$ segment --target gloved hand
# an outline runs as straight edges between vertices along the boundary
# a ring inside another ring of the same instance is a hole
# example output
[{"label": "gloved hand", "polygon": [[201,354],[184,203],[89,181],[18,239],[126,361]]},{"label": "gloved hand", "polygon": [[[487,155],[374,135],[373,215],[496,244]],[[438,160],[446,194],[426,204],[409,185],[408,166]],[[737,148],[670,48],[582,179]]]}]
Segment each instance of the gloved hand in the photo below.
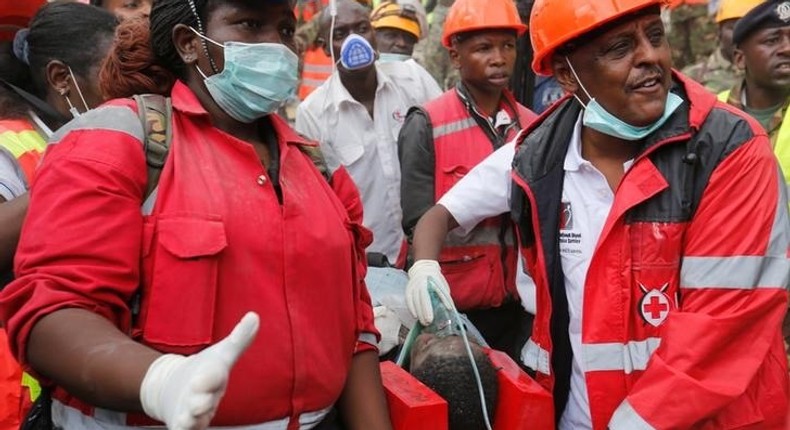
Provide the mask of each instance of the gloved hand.
[{"label": "gloved hand", "polygon": [[413,265],[408,272],[409,276],[409,281],[406,287],[406,303],[411,313],[425,326],[429,325],[433,320],[434,316],[433,311],[433,307],[429,293],[429,279],[433,279],[433,285],[440,290],[437,295],[443,304],[449,309],[455,308],[451,298],[449,286],[442,273],[438,262],[434,260],[418,260]]},{"label": "gloved hand", "polygon": [[259,327],[259,318],[256,313],[248,312],[225,339],[196,354],[189,356],[166,354],[160,357],[151,364],[146,373],[140,389],[140,399],[145,413],[155,419],[163,421],[170,430],[198,430],[208,428],[226,388],[230,370],[240,356],[252,342],[256,335]]},{"label": "gloved hand", "polygon": [[399,344],[399,337],[401,326],[401,322],[396,313],[392,310],[384,306],[377,306],[373,308],[374,319],[374,323],[381,336],[381,340],[378,345],[379,355],[383,355]]}]

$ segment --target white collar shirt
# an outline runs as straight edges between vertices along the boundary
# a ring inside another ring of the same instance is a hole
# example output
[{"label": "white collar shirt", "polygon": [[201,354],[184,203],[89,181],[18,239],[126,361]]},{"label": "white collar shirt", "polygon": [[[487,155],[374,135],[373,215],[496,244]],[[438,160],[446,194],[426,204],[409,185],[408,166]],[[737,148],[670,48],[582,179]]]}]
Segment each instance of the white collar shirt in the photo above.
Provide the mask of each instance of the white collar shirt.
[{"label": "white collar shirt", "polygon": [[[591,259],[614,201],[614,194],[605,177],[594,165],[582,157],[581,147],[582,114],[576,122],[564,162],[564,182],[561,202],[562,214],[560,222],[560,252],[570,317],[569,334],[573,355],[570,396],[559,425],[560,430],[592,429],[592,423],[584,372],[584,360],[582,344],[582,325],[585,282]],[[624,163],[624,170],[628,169],[633,162]]]},{"label": "white collar shirt", "polygon": [[438,86],[431,88],[427,85],[414,85],[418,80],[405,79],[402,75],[393,80],[383,71],[377,68],[377,84],[372,119],[365,107],[351,96],[336,72],[298,107],[295,127],[297,131],[319,142],[331,168],[333,160],[345,166],[358,188],[362,199],[364,210],[363,224],[373,232],[374,240],[366,251],[383,253],[392,264],[396,262],[405,236],[401,226],[402,216],[400,202],[400,167],[397,151],[397,138],[409,108],[423,103],[441,94]]}]

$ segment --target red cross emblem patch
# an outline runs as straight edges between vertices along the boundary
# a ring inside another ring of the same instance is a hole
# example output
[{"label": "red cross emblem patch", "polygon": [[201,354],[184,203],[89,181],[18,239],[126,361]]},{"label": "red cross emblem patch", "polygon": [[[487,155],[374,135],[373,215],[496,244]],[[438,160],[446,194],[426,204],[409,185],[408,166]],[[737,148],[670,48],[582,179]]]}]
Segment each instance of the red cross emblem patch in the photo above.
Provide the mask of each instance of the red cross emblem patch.
[{"label": "red cross emblem patch", "polygon": [[665,293],[669,286],[668,282],[658,289],[652,289],[648,290],[643,284],[639,283],[640,289],[645,293],[639,303],[639,308],[640,314],[645,321],[652,326],[657,327],[662,324],[668,315],[671,307],[671,303],[669,298]]}]

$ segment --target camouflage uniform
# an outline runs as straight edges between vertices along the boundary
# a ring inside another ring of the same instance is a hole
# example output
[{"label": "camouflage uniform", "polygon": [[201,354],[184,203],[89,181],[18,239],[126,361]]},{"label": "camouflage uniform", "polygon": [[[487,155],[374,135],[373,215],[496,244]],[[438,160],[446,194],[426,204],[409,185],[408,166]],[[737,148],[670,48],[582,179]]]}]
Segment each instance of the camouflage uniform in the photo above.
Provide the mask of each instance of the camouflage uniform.
[{"label": "camouflage uniform", "polygon": [[413,57],[429,72],[443,90],[453,88],[460,78],[458,72],[451,64],[448,53],[442,44],[442,36],[444,23],[450,7],[440,3],[434,7],[432,21],[429,27],[428,36],[416,45]]},{"label": "camouflage uniform", "polygon": [[713,19],[708,14],[708,8],[706,4],[682,4],[671,11],[668,38],[671,47],[674,67],[680,69],[704,59],[713,52],[717,44],[717,30]]},{"label": "camouflage uniform", "polygon": [[682,70],[682,73],[688,76],[705,87],[710,91],[716,94],[731,88],[743,78],[743,73],[723,56],[720,49],[716,49],[708,58],[701,62],[687,67]]}]

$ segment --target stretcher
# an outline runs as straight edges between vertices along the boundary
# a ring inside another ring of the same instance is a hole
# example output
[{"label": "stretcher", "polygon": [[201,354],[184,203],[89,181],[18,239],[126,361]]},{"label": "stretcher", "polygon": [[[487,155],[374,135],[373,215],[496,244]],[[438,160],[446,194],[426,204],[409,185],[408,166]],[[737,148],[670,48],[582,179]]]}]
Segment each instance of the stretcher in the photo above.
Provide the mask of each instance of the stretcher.
[{"label": "stretcher", "polygon": [[[553,403],[549,393],[518,366],[510,357],[499,351],[486,349],[487,354],[498,372],[499,390],[498,403],[494,415],[493,430],[551,430],[555,429]],[[448,430],[448,403],[394,362],[381,362],[381,372],[394,430]]]}]

